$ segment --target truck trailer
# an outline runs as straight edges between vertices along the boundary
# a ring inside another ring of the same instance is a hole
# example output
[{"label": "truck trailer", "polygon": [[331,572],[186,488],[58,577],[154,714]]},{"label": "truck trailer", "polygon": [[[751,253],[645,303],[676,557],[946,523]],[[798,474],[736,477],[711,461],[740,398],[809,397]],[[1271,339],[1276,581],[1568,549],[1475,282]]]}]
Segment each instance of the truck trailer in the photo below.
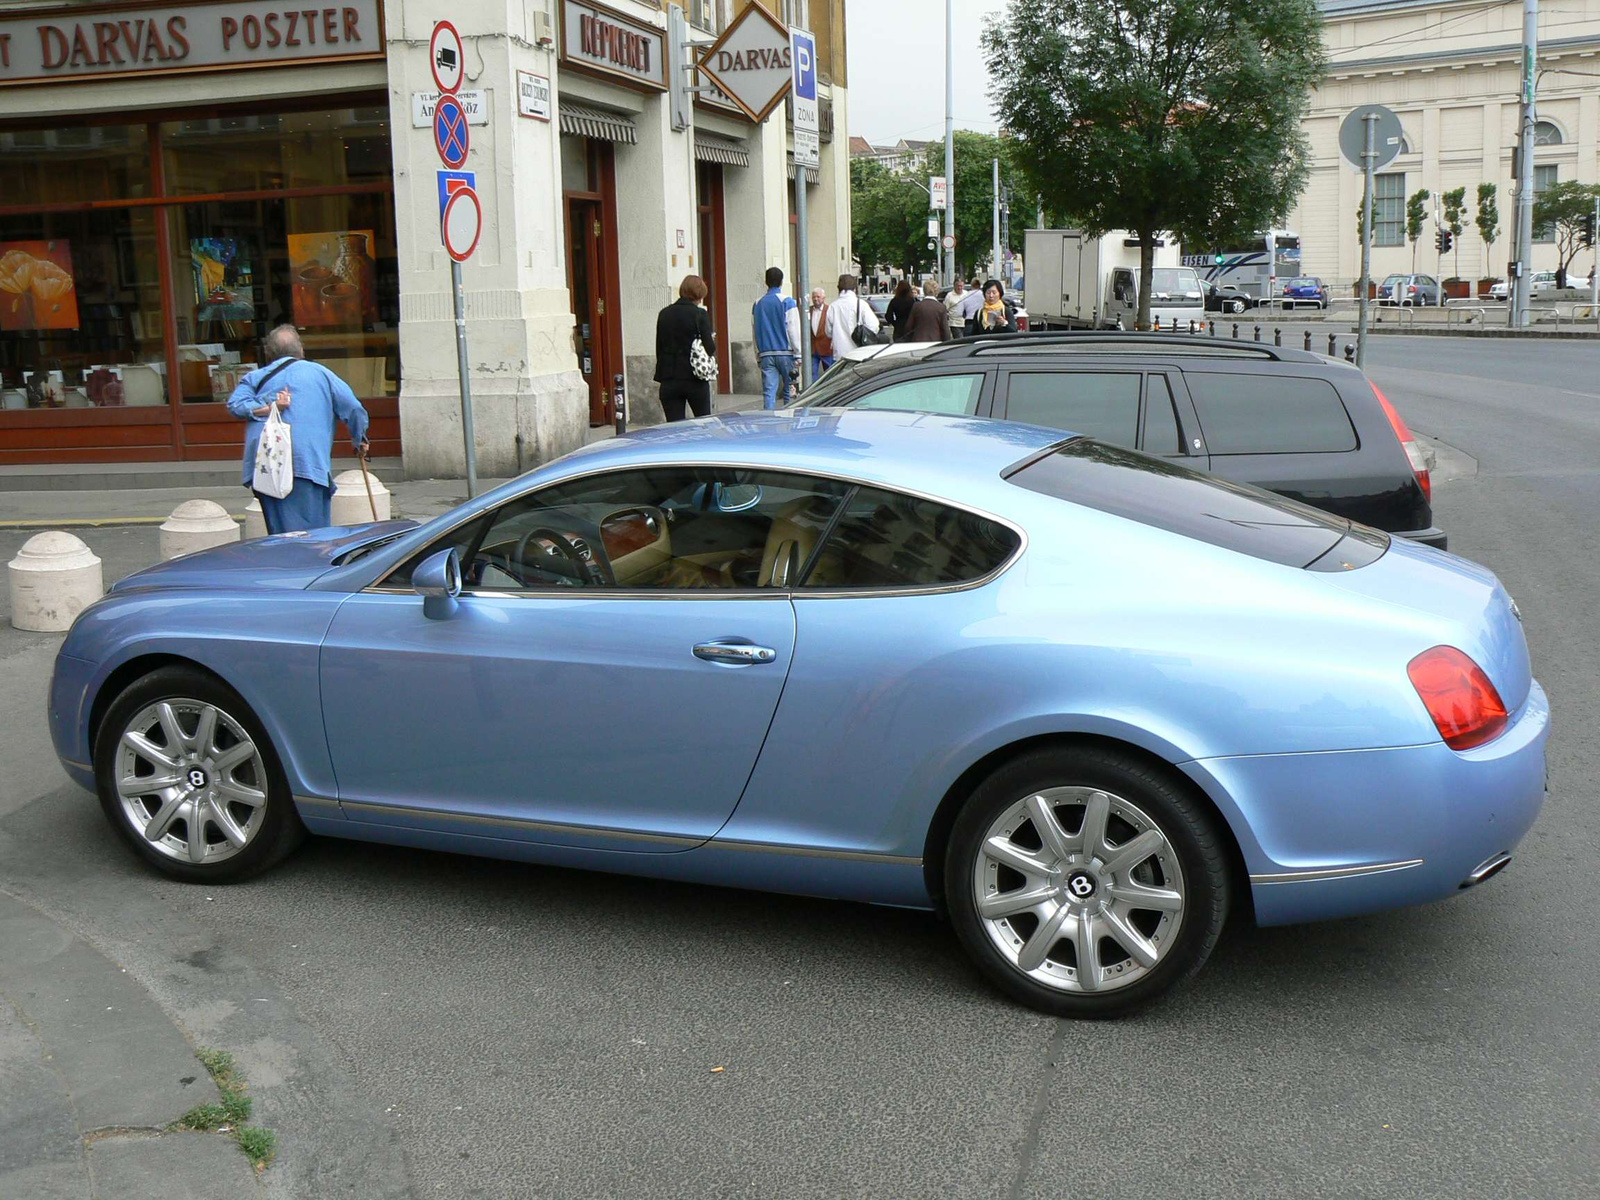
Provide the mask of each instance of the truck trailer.
[{"label": "truck trailer", "polygon": [[[1030,229],[1025,232],[1024,254],[1027,264],[1025,301],[1032,328],[1134,329],[1137,315],[1140,266],[1140,240],[1128,231],[1114,230],[1096,238],[1071,229]],[[1181,266],[1179,245],[1165,238],[1156,243],[1150,317],[1162,328],[1188,328],[1189,321],[1200,323],[1205,319],[1204,298],[1199,275],[1193,268]]]}]

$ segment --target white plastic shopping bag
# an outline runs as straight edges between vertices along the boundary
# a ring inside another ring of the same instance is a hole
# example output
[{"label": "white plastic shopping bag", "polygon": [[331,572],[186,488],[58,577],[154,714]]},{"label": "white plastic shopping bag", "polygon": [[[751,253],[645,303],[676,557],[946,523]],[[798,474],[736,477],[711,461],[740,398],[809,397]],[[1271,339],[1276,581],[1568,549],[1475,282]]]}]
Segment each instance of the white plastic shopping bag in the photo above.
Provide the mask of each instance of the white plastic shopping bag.
[{"label": "white plastic shopping bag", "polygon": [[282,420],[279,408],[273,404],[266,419],[257,449],[252,484],[253,490],[265,496],[282,499],[289,495],[293,486],[293,472],[291,430],[289,424]]}]

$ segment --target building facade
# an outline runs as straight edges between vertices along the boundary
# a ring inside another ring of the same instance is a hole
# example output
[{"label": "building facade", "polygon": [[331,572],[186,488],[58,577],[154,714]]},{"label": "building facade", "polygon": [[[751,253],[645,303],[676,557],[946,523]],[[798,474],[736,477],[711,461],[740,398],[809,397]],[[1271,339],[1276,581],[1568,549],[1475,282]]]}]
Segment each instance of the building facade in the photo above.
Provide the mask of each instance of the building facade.
[{"label": "building facade", "polygon": [[[793,280],[796,249],[792,141],[784,106],[757,123],[687,64],[679,73],[699,93],[672,95],[680,55],[668,42],[668,0],[530,0],[515,6],[463,0],[446,7],[357,0],[300,11],[257,0],[166,0],[147,6],[0,2],[0,304],[0,464],[235,459],[243,430],[221,405],[239,375],[257,365],[260,336],[286,320],[300,328],[309,354],[346,379],[372,412],[374,453],[401,456],[411,477],[460,475],[464,467],[449,260],[442,246],[430,34],[443,15],[459,30],[470,149],[460,169],[474,172],[484,214],[482,237],[463,270],[478,470],[508,476],[582,444],[587,427],[612,419],[615,379],[624,378],[632,422],[660,421],[653,375],[655,318],[687,273],[705,277],[719,340],[722,390],[756,390],[749,311],[772,264]],[[774,18],[817,33],[823,160],[808,176],[809,275],[829,286],[849,257],[848,147],[842,135],[846,96],[843,0],[767,0]],[[705,47],[751,0],[687,0],[686,41]]]},{"label": "building facade", "polygon": [[[1350,285],[1360,276],[1359,210],[1362,174],[1341,158],[1336,140],[1340,122],[1353,108],[1379,102],[1398,113],[1405,134],[1400,153],[1375,179],[1373,277],[1411,271],[1472,281],[1504,277],[1514,242],[1513,150],[1517,141],[1522,53],[1522,5],[1487,5],[1478,0],[1322,0],[1329,65],[1304,123],[1313,151],[1309,183],[1289,218],[1289,227],[1301,235],[1303,272]],[[1540,4],[1537,107],[1536,189],[1561,179],[1596,183],[1600,128],[1600,0],[1545,0]],[[1465,187],[1468,211],[1463,233],[1442,260],[1435,250],[1433,213],[1441,193]],[[1496,184],[1499,236],[1487,244],[1474,224],[1479,183]],[[1406,235],[1405,200],[1420,189],[1429,191],[1429,220],[1414,248]],[[1553,270],[1558,266],[1554,238],[1535,236],[1532,269]],[[1593,254],[1584,250],[1571,266],[1579,276],[1591,269]]]}]

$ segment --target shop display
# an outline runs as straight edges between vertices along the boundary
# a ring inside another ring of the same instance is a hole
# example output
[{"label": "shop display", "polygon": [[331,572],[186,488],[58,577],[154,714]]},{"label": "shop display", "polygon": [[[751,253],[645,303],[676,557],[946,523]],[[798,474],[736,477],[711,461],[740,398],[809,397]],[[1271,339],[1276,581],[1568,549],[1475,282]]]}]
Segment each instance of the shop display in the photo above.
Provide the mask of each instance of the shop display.
[{"label": "shop display", "polygon": [[38,330],[78,329],[79,318],[69,242],[64,239],[46,241],[0,242],[0,330],[11,332]]},{"label": "shop display", "polygon": [[293,321],[300,327],[359,325],[377,321],[376,271],[373,230],[289,234],[287,239],[292,281]]},{"label": "shop display", "polygon": [[190,240],[191,261],[195,284],[197,323],[209,321],[252,321],[255,315],[251,268],[246,250],[235,238],[196,238]]}]

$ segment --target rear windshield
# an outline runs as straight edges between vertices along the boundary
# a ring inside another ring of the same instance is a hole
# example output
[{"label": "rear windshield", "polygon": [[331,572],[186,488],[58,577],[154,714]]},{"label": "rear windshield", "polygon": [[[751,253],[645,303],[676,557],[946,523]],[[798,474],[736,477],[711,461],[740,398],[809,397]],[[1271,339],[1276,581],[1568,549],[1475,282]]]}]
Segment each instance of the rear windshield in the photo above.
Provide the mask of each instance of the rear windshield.
[{"label": "rear windshield", "polygon": [[[1353,528],[1347,520],[1272,493],[1191,470],[1175,463],[1081,437],[1012,471],[1006,478],[1023,488],[1283,565],[1307,568],[1340,543]],[[1377,554],[1387,547],[1387,538],[1378,533]]]},{"label": "rear windshield", "polygon": [[1209,450],[1212,455],[1291,453],[1320,453],[1356,450],[1356,434],[1336,388],[1326,380],[1269,375],[1189,372],[1185,376]]},{"label": "rear windshield", "polygon": [[862,360],[841,359],[801,393],[798,403],[803,406],[827,405],[843,392],[861,382],[906,364],[906,359],[900,355]]}]

